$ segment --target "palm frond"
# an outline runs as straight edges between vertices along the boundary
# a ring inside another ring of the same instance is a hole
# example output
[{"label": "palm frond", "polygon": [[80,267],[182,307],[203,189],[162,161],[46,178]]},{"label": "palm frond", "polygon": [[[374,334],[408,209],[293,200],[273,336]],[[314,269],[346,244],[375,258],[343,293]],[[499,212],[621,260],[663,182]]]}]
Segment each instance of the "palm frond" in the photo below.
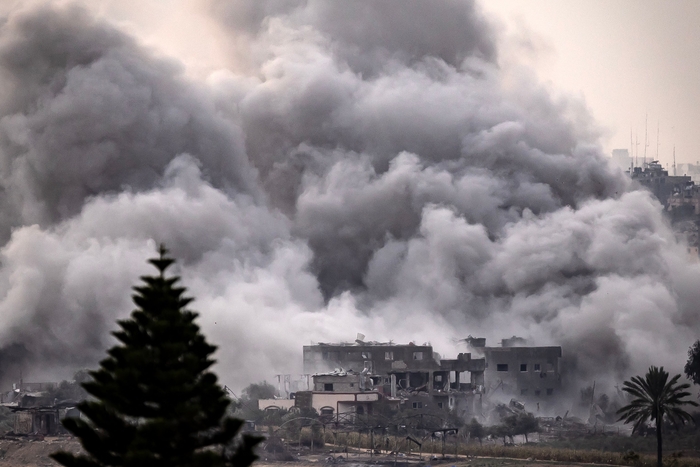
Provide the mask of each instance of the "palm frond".
[{"label": "palm frond", "polygon": [[685,405],[698,406],[696,402],[686,399],[692,394],[686,390],[691,386],[686,383],[678,384],[681,374],[673,376],[669,381],[669,374],[664,369],[652,366],[644,376],[635,376],[624,382],[622,390],[633,397],[629,404],[618,410],[619,421],[626,423],[634,423],[634,431],[649,421],[666,418],[676,426],[693,420],[692,416],[680,407]]}]

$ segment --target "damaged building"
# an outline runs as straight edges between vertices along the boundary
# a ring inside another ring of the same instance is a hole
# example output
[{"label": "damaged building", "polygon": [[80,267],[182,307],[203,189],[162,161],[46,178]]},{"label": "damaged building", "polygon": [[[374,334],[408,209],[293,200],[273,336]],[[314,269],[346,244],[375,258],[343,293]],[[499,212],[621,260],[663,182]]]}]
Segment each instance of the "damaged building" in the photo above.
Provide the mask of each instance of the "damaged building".
[{"label": "damaged building", "polygon": [[558,346],[537,347],[528,345],[525,340],[517,337],[502,340],[499,347],[486,347],[486,339],[469,337],[465,340],[471,352],[459,353],[455,359],[445,359],[435,352],[430,344],[396,344],[392,342],[365,342],[360,334],[355,342],[335,343],[319,343],[303,347],[303,365],[306,389],[289,393],[286,375],[284,398],[259,400],[259,408],[264,410],[313,408],[321,415],[337,423],[352,423],[358,415],[372,414],[378,402],[382,401],[402,410],[437,410],[452,411],[462,418],[483,417],[486,410],[498,401],[514,399],[525,402],[535,411],[548,406],[561,393],[560,361],[563,350]]},{"label": "damaged building", "polygon": [[639,167],[635,167],[630,175],[632,179],[638,182],[643,186],[650,190],[661,203],[665,209],[669,209],[669,201],[674,191],[681,190],[689,184],[692,180],[690,176],[683,175],[683,176],[670,175],[657,160],[653,160],[643,168]]},{"label": "damaged building", "polygon": [[[383,399],[404,409],[423,409],[454,410],[466,417],[481,413],[481,396],[483,392],[485,363],[483,358],[473,359],[470,353],[460,353],[456,359],[442,359],[428,343],[423,345],[368,342],[359,339],[352,343],[320,343],[303,347],[304,372],[314,373],[314,390],[321,391],[320,380],[333,369],[341,368],[345,371],[365,375],[369,379],[363,390],[376,391]],[[323,382],[323,391],[336,390],[336,382]]]},{"label": "damaged building", "polygon": [[486,365],[484,376],[488,395],[497,397],[502,395],[503,399],[516,398],[530,404],[535,407],[547,407],[560,394],[562,387],[560,368],[560,362],[562,355],[562,348],[558,346],[528,346],[526,340],[514,336],[508,339],[502,339],[501,346],[493,347],[487,347],[484,339],[473,339],[467,341],[473,352],[477,352],[485,357]]},{"label": "damaged building", "polygon": [[68,400],[60,401],[49,395],[49,391],[57,387],[59,383],[21,383],[13,385],[13,390],[2,394],[0,405],[12,411],[12,434],[16,436],[51,436],[63,434],[67,434],[60,421],[67,417],[80,418],[80,413],[76,406],[78,401]]}]

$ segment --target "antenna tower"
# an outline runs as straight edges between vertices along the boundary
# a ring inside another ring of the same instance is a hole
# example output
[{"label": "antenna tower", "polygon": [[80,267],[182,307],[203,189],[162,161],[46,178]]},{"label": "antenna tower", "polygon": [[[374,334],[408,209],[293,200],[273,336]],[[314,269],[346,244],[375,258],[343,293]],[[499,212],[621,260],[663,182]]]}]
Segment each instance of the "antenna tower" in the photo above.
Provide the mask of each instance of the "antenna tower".
[{"label": "antenna tower", "polygon": [[657,122],[657,135],[656,154],[656,159],[659,160],[659,150],[660,142],[659,138],[660,130],[660,125],[658,121]]},{"label": "antenna tower", "polygon": [[633,140],[632,127],[630,130],[630,154],[629,152],[630,158],[630,166],[631,164],[630,170],[630,174],[632,174],[634,170],[633,171],[634,165],[634,144]]},{"label": "antenna tower", "polygon": [[673,146],[673,175],[676,176],[676,166],[675,149],[675,143]]},{"label": "antenna tower", "polygon": [[645,114],[645,132],[644,151],[643,166],[646,166],[646,157],[647,147],[649,146],[648,139],[648,116],[649,115]]}]

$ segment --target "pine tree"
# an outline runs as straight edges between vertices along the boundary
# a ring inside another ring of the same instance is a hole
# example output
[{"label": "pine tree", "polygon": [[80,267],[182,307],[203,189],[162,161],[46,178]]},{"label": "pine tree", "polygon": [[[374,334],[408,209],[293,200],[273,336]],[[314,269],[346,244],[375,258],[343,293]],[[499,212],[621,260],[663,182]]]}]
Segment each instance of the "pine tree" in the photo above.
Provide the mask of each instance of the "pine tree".
[{"label": "pine tree", "polygon": [[67,418],[62,424],[80,439],[85,453],[77,456],[66,452],[55,453],[51,456],[62,465],[76,467],[121,466],[171,467],[184,466],[249,466],[255,458],[252,447],[259,442],[258,438],[243,435],[234,446],[233,441],[244,422],[225,415],[230,401],[210,369],[214,362],[212,355],[217,347],[207,343],[194,321],[198,314],[185,309],[192,299],[184,296],[185,288],[176,286],[179,277],[165,277],[165,271],[175,261],[167,256],[167,250],[161,245],[158,258],[148,261],[159,270],[159,276],[142,276],[143,285],[134,288],[133,300],[137,307],[129,319],[118,321],[120,329],[112,334],[121,342],[108,351],[108,357],[101,362],[98,370],[90,372],[92,380],[82,385],[92,398],[77,406],[87,419]]}]

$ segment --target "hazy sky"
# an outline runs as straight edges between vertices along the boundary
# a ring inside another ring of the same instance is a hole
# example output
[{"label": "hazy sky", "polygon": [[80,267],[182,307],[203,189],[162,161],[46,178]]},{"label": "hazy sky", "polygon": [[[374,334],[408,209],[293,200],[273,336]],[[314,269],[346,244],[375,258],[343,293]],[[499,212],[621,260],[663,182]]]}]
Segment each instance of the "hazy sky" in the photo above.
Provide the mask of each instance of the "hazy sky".
[{"label": "hazy sky", "polygon": [[[583,100],[601,128],[601,143],[607,155],[615,148],[630,148],[630,131],[637,134],[640,162],[644,151],[645,116],[648,115],[648,158],[655,158],[657,150],[657,123],[660,129],[659,157],[664,165],[671,164],[675,142],[677,163],[700,161],[700,90],[700,2],[693,0],[612,0],[490,0],[479,4],[502,29],[499,52],[501,62],[515,62],[530,67],[552,92],[573,95]],[[201,0],[167,0],[151,2],[97,0],[91,5],[102,4],[105,15],[139,30],[139,36],[165,52],[189,59],[190,72],[206,74],[230,59],[215,25],[202,13]]]},{"label": "hazy sky", "polygon": [[[503,46],[518,53],[519,58],[530,62],[542,80],[551,84],[553,89],[581,96],[599,123],[604,127],[605,135],[601,141],[607,155],[614,148],[630,148],[630,129],[638,132],[640,159],[643,152],[645,113],[649,121],[649,156],[656,156],[657,121],[660,125],[660,158],[664,165],[672,161],[673,145],[675,141],[677,163],[700,161],[700,89],[700,2],[689,0],[656,1],[648,0],[556,0],[490,0],[481,4],[484,9],[500,19],[507,32]],[[537,54],[526,55],[523,43],[527,38],[534,47]]]}]

